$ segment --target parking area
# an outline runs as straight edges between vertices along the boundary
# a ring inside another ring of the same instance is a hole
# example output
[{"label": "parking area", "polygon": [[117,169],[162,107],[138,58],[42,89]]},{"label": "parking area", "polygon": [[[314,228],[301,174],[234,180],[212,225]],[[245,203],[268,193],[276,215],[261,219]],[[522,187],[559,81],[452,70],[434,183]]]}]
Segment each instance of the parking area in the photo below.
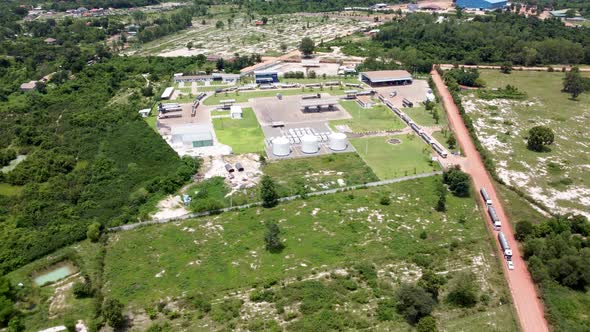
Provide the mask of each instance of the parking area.
[{"label": "parking area", "polygon": [[[416,105],[425,101],[427,92],[429,88],[427,80],[422,80],[414,79],[412,84],[406,85],[402,85],[382,87],[378,87],[372,88],[385,97],[392,102],[395,107],[402,108],[402,101],[405,97]],[[391,94],[394,91],[398,92],[396,96],[392,97]]]}]

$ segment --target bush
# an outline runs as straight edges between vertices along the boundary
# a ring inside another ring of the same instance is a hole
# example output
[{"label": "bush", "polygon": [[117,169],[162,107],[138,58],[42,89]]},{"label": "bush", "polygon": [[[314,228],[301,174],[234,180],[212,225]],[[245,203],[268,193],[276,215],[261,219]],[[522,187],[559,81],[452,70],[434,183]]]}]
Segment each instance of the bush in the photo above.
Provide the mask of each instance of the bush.
[{"label": "bush", "polygon": [[422,288],[421,287],[409,284],[403,284],[396,292],[395,296],[396,300],[395,310],[401,315],[411,324],[415,324],[423,317],[430,315],[435,306],[435,302],[431,295]]},{"label": "bush", "polygon": [[468,174],[460,170],[459,166],[451,168],[443,173],[443,182],[448,185],[449,189],[455,196],[462,197],[466,197],[470,195],[470,178]]},{"label": "bush", "polygon": [[115,299],[106,299],[103,305],[102,312],[104,317],[108,323],[111,327],[116,328],[123,326],[125,319],[122,312],[124,307],[122,303]]},{"label": "bush", "polygon": [[531,151],[541,152],[547,149],[547,146],[552,144],[554,141],[554,134],[552,129],[548,127],[542,126],[537,126],[529,129],[529,135],[527,141],[527,146]]},{"label": "bush", "polygon": [[471,272],[463,272],[454,278],[447,297],[448,302],[457,306],[464,307],[472,307],[477,304],[478,298],[478,291],[479,287],[477,284],[475,275]]},{"label": "bush", "polygon": [[279,196],[276,190],[276,186],[274,181],[269,175],[263,175],[261,182],[261,187],[260,192],[263,203],[263,207],[269,208],[278,205],[278,200]]},{"label": "bush", "polygon": [[100,227],[101,229],[101,224],[97,222],[93,222],[87,227],[87,231],[86,234],[88,239],[95,243],[99,240],[101,232]]},{"label": "bush", "polygon": [[391,204],[391,198],[390,200],[389,196],[383,196],[382,198],[381,196],[380,203],[381,205],[385,205],[386,206]]},{"label": "bush", "polygon": [[243,304],[243,301],[239,299],[227,299],[222,302],[214,306],[211,311],[211,317],[214,321],[226,323],[231,321],[233,319],[239,317],[240,311]]},{"label": "bush", "polygon": [[421,318],[416,326],[416,331],[419,332],[437,332],[438,330],[437,326],[436,321],[432,316],[428,316]]},{"label": "bush", "polygon": [[279,238],[280,233],[280,229],[276,223],[266,223],[267,231],[264,238],[266,250],[270,252],[275,253],[281,252],[284,248],[284,244],[281,241],[280,236]]},{"label": "bush", "polygon": [[521,221],[515,224],[515,238],[520,241],[522,241],[527,237],[533,235],[535,231],[535,228],[533,224],[529,221]]},{"label": "bush", "polygon": [[73,286],[73,293],[76,298],[84,298],[91,297],[93,294],[92,286],[89,280],[85,280],[84,282],[75,282]]}]

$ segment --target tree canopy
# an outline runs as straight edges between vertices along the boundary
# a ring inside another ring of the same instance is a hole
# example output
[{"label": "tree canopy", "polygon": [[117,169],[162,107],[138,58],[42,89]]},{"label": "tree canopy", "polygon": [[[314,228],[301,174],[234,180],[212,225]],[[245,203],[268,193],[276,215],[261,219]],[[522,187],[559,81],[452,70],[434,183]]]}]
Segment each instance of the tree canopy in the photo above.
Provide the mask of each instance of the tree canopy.
[{"label": "tree canopy", "polygon": [[529,130],[527,142],[527,145],[530,150],[539,152],[547,149],[547,146],[553,144],[554,140],[554,134],[552,129],[548,127],[544,126],[535,126]]}]

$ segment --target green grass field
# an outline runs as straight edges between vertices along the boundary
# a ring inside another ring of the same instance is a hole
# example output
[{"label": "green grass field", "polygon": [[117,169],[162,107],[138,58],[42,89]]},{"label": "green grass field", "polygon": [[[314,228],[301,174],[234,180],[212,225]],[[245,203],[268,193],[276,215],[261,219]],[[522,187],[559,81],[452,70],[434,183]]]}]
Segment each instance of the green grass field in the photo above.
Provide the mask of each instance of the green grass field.
[{"label": "green grass field", "polygon": [[203,102],[203,104],[209,106],[218,105],[221,100],[234,99],[238,103],[242,103],[254,98],[275,97],[279,93],[285,96],[302,95],[312,93],[326,93],[332,95],[340,95],[344,94],[345,89],[335,88],[331,89],[327,88],[322,90],[319,88],[298,88],[296,89],[275,89],[258,91],[254,91],[246,92],[248,91],[220,93],[219,94],[207,97]]},{"label": "green grass field", "polygon": [[[561,92],[564,73],[514,71],[508,75],[495,71],[481,71],[481,76],[490,88],[503,87],[510,84],[527,93],[528,98],[524,101],[502,100],[479,100],[476,95],[469,94],[464,99],[473,104],[471,114],[481,141],[487,144],[505,181],[532,195],[536,199],[551,207],[556,213],[581,212],[588,212],[590,204],[586,198],[590,190],[590,155],[586,152],[590,146],[590,136],[586,135],[588,120],[590,116],[590,94],[584,93],[576,100],[571,100],[570,95]],[[555,133],[555,141],[548,152],[534,152],[527,149],[526,138],[530,129],[540,124],[552,128]]]},{"label": "green grass field", "polygon": [[9,196],[13,196],[17,195],[22,191],[23,187],[21,186],[17,186],[11,185],[7,183],[0,183],[0,195]]},{"label": "green grass field", "polygon": [[212,119],[217,139],[222,143],[232,147],[233,153],[238,154],[253,152],[261,152],[264,148],[264,135],[255,115],[251,108],[243,108],[243,119],[238,120],[229,118],[216,118]]},{"label": "green grass field", "polygon": [[336,125],[347,125],[355,132],[394,130],[403,129],[405,125],[402,120],[398,117],[384,105],[376,105],[369,109],[362,108],[356,101],[341,101],[340,103],[352,117],[352,119],[333,121],[330,122],[330,126],[334,129]]},{"label": "green grass field", "polygon": [[[296,299],[310,305],[324,298],[328,301],[317,309],[325,318],[340,315],[351,321],[379,330],[407,330],[411,327],[395,314],[390,321],[377,321],[374,309],[380,298],[391,298],[393,289],[401,282],[411,282],[418,279],[420,268],[415,262],[451,277],[459,270],[473,271],[478,276],[479,292],[489,297],[489,301],[467,310],[452,308],[442,301],[434,313],[440,330],[477,330],[512,331],[517,330],[499,260],[495,256],[482,219],[472,198],[448,197],[446,215],[433,210],[436,200],[434,177],[392,185],[288,202],[271,209],[256,208],[176,223],[141,228],[131,231],[113,234],[109,243],[105,265],[105,293],[124,302],[130,310],[137,312],[160,301],[172,301],[186,313],[169,323],[174,326],[197,331],[225,328],[244,329],[261,317],[270,324],[274,320],[283,320],[290,330],[300,330],[302,326],[322,326],[315,312],[289,306]],[[264,224],[267,220],[278,223],[286,248],[280,253],[269,253],[264,248]],[[350,273],[375,264],[376,285],[370,287],[357,276],[347,283],[349,291],[337,285],[345,281],[331,273],[336,270]],[[250,299],[251,293],[263,287],[280,295],[275,304],[255,309]],[[186,297],[195,296],[211,300],[213,308],[210,314],[190,314],[191,306]],[[246,302],[240,306],[245,317],[220,319],[229,309],[222,310],[239,298]],[[380,199],[385,196],[391,199],[391,205],[380,205]],[[318,277],[316,281],[297,281]],[[287,314],[294,311],[296,319]],[[285,308],[283,314],[276,308]]]},{"label": "green grass field", "polygon": [[448,120],[445,111],[437,105],[435,108],[439,115],[439,120],[438,125],[431,114],[427,111],[424,106],[415,107],[411,108],[403,108],[402,111],[408,115],[417,125],[424,126],[448,126]]},{"label": "green grass field", "polygon": [[432,136],[442,144],[448,151],[453,153],[455,152],[459,152],[460,150],[457,142],[454,149],[449,149],[448,146],[447,141],[450,134],[450,133],[447,128],[447,131],[437,131],[432,134]]},{"label": "green grass field", "polygon": [[[420,138],[413,134],[405,135],[375,137],[351,139],[351,142],[359,154],[372,169],[379,178],[383,180],[428,172],[440,169],[439,165],[431,162],[431,150]],[[388,143],[388,139],[401,139],[401,144],[392,144]]]}]

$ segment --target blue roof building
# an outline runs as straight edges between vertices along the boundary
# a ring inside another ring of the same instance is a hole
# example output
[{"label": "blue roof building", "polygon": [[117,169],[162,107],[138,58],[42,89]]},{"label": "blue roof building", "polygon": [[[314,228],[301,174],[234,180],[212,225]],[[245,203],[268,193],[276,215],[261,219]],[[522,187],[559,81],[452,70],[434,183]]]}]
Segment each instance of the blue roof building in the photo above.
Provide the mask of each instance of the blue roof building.
[{"label": "blue roof building", "polygon": [[456,0],[456,7],[471,9],[492,10],[505,7],[507,4],[507,0]]}]

